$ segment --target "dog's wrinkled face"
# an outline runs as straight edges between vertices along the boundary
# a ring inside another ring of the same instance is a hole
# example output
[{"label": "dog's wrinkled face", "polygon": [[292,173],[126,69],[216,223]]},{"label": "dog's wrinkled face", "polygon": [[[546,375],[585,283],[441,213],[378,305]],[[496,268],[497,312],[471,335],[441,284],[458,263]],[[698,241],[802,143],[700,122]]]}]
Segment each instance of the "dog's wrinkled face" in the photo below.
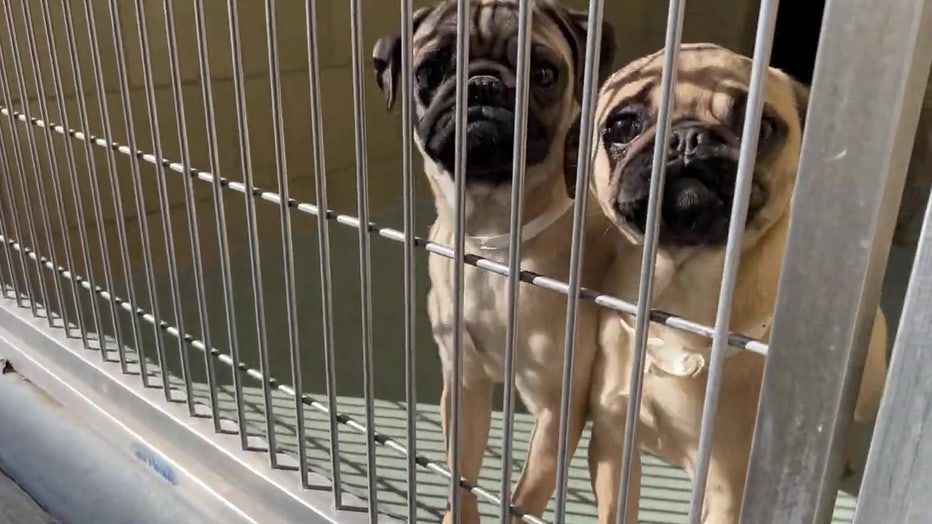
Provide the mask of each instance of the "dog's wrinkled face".
[{"label": "dog's wrinkled face", "polygon": [[[467,168],[467,188],[478,184],[495,187],[511,183],[512,169],[518,26],[518,0],[473,0],[468,18],[471,38],[469,51],[466,142]],[[534,4],[528,112],[526,161],[528,182],[533,184],[537,172],[562,173],[564,142],[578,112],[578,103],[581,93],[586,27],[586,14],[571,11],[548,0],[537,0]],[[416,140],[426,159],[437,167],[435,176],[453,176],[455,141],[455,93],[456,1],[446,0],[435,6],[419,9],[414,16],[413,60]],[[400,40],[397,34],[380,39],[372,53],[377,80],[391,109],[400,88]],[[603,30],[602,70],[609,72],[614,51],[614,35],[607,23]],[[535,165],[548,167],[535,170]]]},{"label": "dog's wrinkled face", "polygon": [[[667,247],[723,245],[726,239],[736,181],[738,157],[751,71],[751,59],[710,44],[686,44],[681,48],[671,113],[671,137],[666,159],[666,174],[661,207],[660,244]],[[645,228],[658,110],[661,92],[662,52],[634,62],[614,74],[603,87],[599,103],[597,129],[599,134],[594,181],[594,188],[602,209],[632,241],[641,242]],[[795,179],[807,93],[805,88],[779,70],[770,68],[765,86],[765,98],[747,221],[746,232],[765,231],[787,208]]]}]

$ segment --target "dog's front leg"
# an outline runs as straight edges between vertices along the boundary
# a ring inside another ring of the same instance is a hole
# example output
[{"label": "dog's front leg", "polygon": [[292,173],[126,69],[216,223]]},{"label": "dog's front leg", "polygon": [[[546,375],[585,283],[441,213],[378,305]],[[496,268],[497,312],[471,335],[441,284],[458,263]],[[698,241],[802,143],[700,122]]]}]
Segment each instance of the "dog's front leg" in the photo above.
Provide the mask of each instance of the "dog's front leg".
[{"label": "dog's front leg", "polygon": [[[477,483],[489,434],[492,408],[493,383],[489,379],[478,377],[471,377],[464,380],[460,398],[461,417],[459,427],[459,456],[460,476],[473,485]],[[456,386],[451,373],[444,373],[441,409],[444,439],[446,445],[448,466],[452,466],[453,460],[451,445],[451,432],[454,413],[452,407],[452,388]],[[477,501],[475,495],[461,489],[461,523],[470,524],[479,522],[479,514]],[[444,524],[453,523],[450,507],[443,520]]]},{"label": "dog's front leg", "polygon": [[[617,518],[618,504],[618,497],[621,487],[621,465],[624,441],[624,416],[607,420],[594,417],[588,457],[592,487],[595,495],[598,513],[598,523],[603,524],[614,524]],[[631,471],[628,481],[626,509],[627,523],[636,524],[639,504],[641,467],[640,451],[636,448],[632,456]]]},{"label": "dog's front leg", "polygon": [[[759,379],[763,374],[763,360],[752,354],[743,354],[728,359],[726,363],[717,412],[703,508],[701,523],[706,524],[737,524],[739,520],[753,437],[754,424],[759,396]],[[698,444],[701,432],[701,414],[705,391],[705,379],[688,381],[692,389],[686,389],[691,406],[685,405],[690,413],[694,413],[694,448],[690,450],[691,459],[687,465],[687,473],[694,482],[693,466],[697,460]]]},{"label": "dog's front leg", "polygon": [[[749,454],[742,449],[719,449],[713,449],[713,456],[709,468],[701,522],[705,524],[737,524],[739,521],[741,505],[744,489],[743,482],[746,472]],[[734,455],[728,455],[729,451],[734,451]],[[691,480],[694,475],[690,474]]]},{"label": "dog's front leg", "polygon": [[[559,395],[546,405],[540,407],[525,464],[514,491],[513,504],[525,513],[538,517],[542,515],[555,488],[558,458],[560,427],[560,408]],[[581,437],[587,415],[587,393],[582,387],[574,387],[571,393],[567,449],[567,462],[572,458]],[[516,517],[513,522],[520,522]]]},{"label": "dog's front leg", "polygon": [[[630,349],[633,334],[629,325],[611,311],[600,312],[600,351],[595,360],[592,376],[590,396],[591,439],[589,445],[588,462],[590,478],[598,509],[598,523],[603,524],[615,524],[617,517],[624,439],[630,391],[629,378],[633,364]],[[644,427],[639,424],[635,446],[627,489],[626,515],[628,524],[635,524],[637,520],[640,495],[640,479],[641,469],[640,444],[646,436]]]}]

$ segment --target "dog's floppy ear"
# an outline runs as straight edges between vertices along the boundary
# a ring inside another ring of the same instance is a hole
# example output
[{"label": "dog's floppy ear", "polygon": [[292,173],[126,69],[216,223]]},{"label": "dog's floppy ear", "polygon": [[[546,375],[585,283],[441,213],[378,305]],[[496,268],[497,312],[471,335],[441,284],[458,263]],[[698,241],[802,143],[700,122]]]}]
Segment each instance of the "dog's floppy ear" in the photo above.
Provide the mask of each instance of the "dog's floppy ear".
[{"label": "dog's floppy ear", "polygon": [[385,98],[387,109],[392,109],[396,98],[395,87],[398,80],[400,65],[400,57],[401,37],[397,35],[385,35],[377,41],[372,52],[372,58],[376,81]]},{"label": "dog's floppy ear", "polygon": [[[585,50],[588,31],[588,13],[554,5],[548,10],[559,26],[570,46],[572,52],[575,81],[574,93],[578,101],[581,101],[584,84]],[[598,77],[598,88],[614,70],[613,64],[616,51],[616,36],[614,27],[608,22],[603,19],[600,47],[600,53]]]},{"label": "dog's floppy ear", "polygon": [[[387,109],[392,110],[396,97],[396,91],[399,86],[399,76],[401,65],[401,34],[393,34],[384,36],[377,41],[372,51],[372,60],[377,84],[384,94]],[[433,9],[432,7],[423,7],[413,12],[412,31],[416,32],[420,24]]]}]

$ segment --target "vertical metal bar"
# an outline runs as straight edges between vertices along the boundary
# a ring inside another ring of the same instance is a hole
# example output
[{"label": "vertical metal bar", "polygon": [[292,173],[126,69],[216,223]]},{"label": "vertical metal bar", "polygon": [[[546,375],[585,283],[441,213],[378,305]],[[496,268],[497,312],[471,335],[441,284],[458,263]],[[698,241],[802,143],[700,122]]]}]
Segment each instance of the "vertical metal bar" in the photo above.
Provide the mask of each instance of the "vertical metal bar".
[{"label": "vertical metal bar", "polygon": [[287,161],[285,145],[281,95],[275,4],[275,0],[266,0],[265,9],[267,44],[269,56],[269,70],[275,157],[278,183],[281,236],[283,251],[283,270],[285,282],[285,299],[288,318],[288,332],[293,384],[295,395],[296,430],[298,441],[299,468],[302,487],[308,487],[308,472],[303,394],[298,317],[295,283],[294,258]]},{"label": "vertical metal bar", "polygon": [[321,319],[325,368],[329,428],[331,471],[331,480],[333,487],[334,506],[338,509],[342,507],[342,487],[340,465],[340,451],[337,413],[336,380],[333,327],[332,289],[329,220],[324,216],[328,207],[325,153],[324,146],[319,73],[320,69],[318,53],[318,28],[316,10],[316,0],[306,0],[306,6],[309,76],[309,90],[313,147],[315,163],[315,193],[316,203],[319,214],[316,221],[318,237],[322,315]]},{"label": "vertical metal bar", "polygon": [[[16,84],[19,92],[24,114],[28,122],[26,129],[26,139],[32,163],[33,182],[37,188],[41,222],[47,245],[48,255],[57,263],[49,222],[48,207],[45,197],[45,187],[39,161],[34,129],[31,124],[32,118],[28,102],[29,96],[25,87],[22,64],[18,55],[20,48],[17,40],[15,25],[10,6],[9,0],[3,0],[4,15],[7,21],[8,39],[10,45]],[[34,209],[22,166],[22,156],[19,147],[19,136],[14,118],[10,120],[14,141],[17,145],[14,151],[20,159],[20,180],[31,236],[32,248],[36,253],[36,268],[40,292],[49,325],[53,327],[52,308],[46,283],[45,274],[40,263],[41,249],[38,243],[38,236],[31,216]],[[60,280],[53,277],[54,286],[59,305],[66,326],[68,326],[68,316],[62,303]],[[4,98],[9,101],[13,100],[8,81],[4,72],[3,89]],[[82,334],[82,342],[87,346],[83,326],[79,326]],[[6,69],[6,63],[0,63],[0,68]],[[0,62],[5,62],[1,56]],[[32,303],[35,297],[30,297]]]},{"label": "vertical metal bar", "polygon": [[630,394],[628,400],[621,468],[621,478],[617,504],[618,512],[616,517],[618,524],[625,524],[627,517],[627,505],[633,454],[638,452],[636,444],[636,432],[639,416],[649,324],[655,265],[659,233],[660,213],[671,124],[671,109],[673,105],[673,92],[677,71],[677,59],[681,41],[685,4],[685,0],[670,0],[667,21],[661,87],[661,95],[658,111],[656,137],[652,160],[652,168],[646,224],[636,312],[634,356],[630,379]]},{"label": "vertical metal bar", "polygon": [[[8,292],[11,291],[18,295],[18,283],[16,280],[15,271],[12,265],[12,259],[9,252],[9,243],[3,242],[4,245],[2,250],[4,267],[0,267],[0,297],[9,298]],[[4,216],[4,209],[0,203],[0,231],[5,231],[7,236],[11,233],[6,230],[6,221]]]},{"label": "vertical metal bar", "polygon": [[460,472],[460,459],[461,400],[463,372],[463,333],[465,225],[466,138],[469,46],[470,42],[470,27],[467,23],[470,5],[469,0],[457,0],[456,26],[455,83],[455,150],[454,155],[455,223],[454,227],[453,286],[454,303],[453,308],[453,374],[451,398],[452,421],[450,425],[451,483],[451,513],[453,524],[459,524],[461,515]]},{"label": "vertical metal bar", "polygon": [[[21,186],[24,173],[18,139],[14,135],[11,139],[13,143],[8,149],[6,143],[2,144],[4,168],[6,175],[3,179],[4,185],[4,193],[8,202],[13,230],[17,237],[16,241],[23,245],[24,241],[27,230],[32,234],[32,225],[30,215],[26,215],[27,220],[26,229],[22,226],[15,198],[13,180],[13,170],[6,152],[12,148],[17,176]],[[20,264],[23,280],[23,286],[16,298],[19,307],[25,307],[23,301],[27,300],[33,315],[37,317],[36,302],[32,296],[34,285],[30,276],[31,272],[23,250],[13,248],[19,255]],[[0,55],[0,84],[6,86],[5,66]],[[12,115],[7,122],[12,132],[16,124]],[[11,246],[14,242],[12,240],[6,243]],[[2,133],[0,133],[0,141],[3,141]],[[42,274],[38,274],[36,278],[42,278]]]},{"label": "vertical metal bar", "polygon": [[415,261],[414,257],[415,237],[415,206],[413,150],[414,107],[412,82],[413,76],[413,0],[401,0],[401,59],[402,155],[404,243],[403,247],[404,289],[403,296],[405,312],[404,326],[405,346],[405,376],[406,422],[407,431],[406,444],[408,451],[406,458],[408,522],[417,522],[417,460],[416,416],[417,398],[416,392],[415,275]]},{"label": "vertical metal bar", "polygon": [[868,458],[854,519],[854,524],[869,524],[883,522],[915,523],[928,519],[928,494],[932,492],[932,436],[927,428],[932,427],[932,412],[929,408],[929,400],[932,396],[932,356],[927,343],[932,339],[932,199],[927,209],[890,365],[889,379],[876,423],[874,436]]},{"label": "vertical metal bar", "polygon": [[[207,37],[205,22],[204,0],[197,0],[194,4],[194,13],[198,52],[201,91],[205,114],[205,122],[207,126],[207,143],[210,166],[215,178],[211,188],[219,250],[225,316],[228,341],[232,363],[232,376],[241,448],[247,449],[247,438],[242,379],[240,371],[241,360],[236,325],[235,304],[234,299],[224,198],[220,181],[221,177],[217,133],[212,90]],[[212,347],[205,345],[209,353]]]},{"label": "vertical metal bar", "polygon": [[518,329],[518,303],[520,286],[521,234],[523,223],[525,169],[527,137],[527,120],[530,67],[530,49],[532,32],[533,6],[530,0],[520,0],[518,7],[518,44],[516,62],[516,87],[513,162],[509,243],[508,308],[507,313],[503,401],[502,460],[499,517],[502,524],[511,522],[511,492],[515,397],[515,359]]},{"label": "vertical metal bar", "polygon": [[[0,225],[4,232],[4,236],[8,236],[11,232],[17,239],[22,238],[21,234],[22,230],[13,199],[12,178],[12,171],[7,154],[8,149],[1,131],[0,133],[0,161],[2,161],[3,173],[2,179],[3,187],[2,192],[5,197],[0,203],[10,214],[10,222],[11,230],[7,229],[7,223],[0,211],[0,219],[4,222]],[[10,250],[16,251],[19,255],[19,264],[22,280],[22,285],[20,285],[15,275],[15,271],[11,259],[8,265],[11,276],[11,282],[18,307],[24,307],[23,300],[25,293],[30,287],[30,282],[28,276],[28,269],[23,251],[12,247],[13,240],[3,240],[5,260],[10,260]]]},{"label": "vertical metal bar", "polygon": [[[247,240],[249,247],[251,278],[255,303],[255,313],[257,329],[257,344],[259,355],[265,413],[266,433],[270,465],[275,469],[278,465],[274,411],[272,401],[264,296],[258,238],[258,227],[254,200],[255,196],[246,103],[238,13],[235,0],[228,0],[227,7],[230,26],[230,36],[232,59],[234,70],[234,87],[241,166],[243,170],[244,198],[247,220]],[[245,427],[241,427],[241,431],[245,431]]]},{"label": "vertical metal bar", "polygon": [[[8,291],[14,290],[14,285],[18,286],[15,279],[15,274],[12,266],[10,265],[11,259],[8,252],[9,244],[5,244],[3,251],[3,260],[4,266],[0,268],[0,297],[8,298]],[[0,231],[5,230],[5,226],[6,222],[3,216],[3,210],[0,206]],[[7,270],[9,273],[9,280],[7,276]]]},{"label": "vertical metal bar", "polygon": [[[10,255],[11,246],[8,241],[2,240],[3,246],[2,252],[3,256],[3,267],[0,267],[0,296],[8,298],[8,291],[12,291],[15,298],[19,293],[19,284],[16,278],[15,269],[12,264],[13,259]],[[13,235],[10,231],[6,229],[5,209],[0,201],[0,229],[5,238]],[[10,176],[8,169],[0,175],[5,178]],[[0,151],[0,157],[6,162],[5,151]],[[2,139],[0,139],[0,147],[2,147]],[[7,277],[7,271],[9,275],[9,281]],[[6,167],[5,163],[2,166]]]},{"label": "vertical metal bar", "polygon": [[[100,60],[100,48],[96,30],[96,24],[89,2],[85,0],[84,6],[89,38],[92,47],[91,58],[97,93],[98,105],[106,138],[109,142],[113,137]],[[71,2],[63,2],[64,16],[68,47],[75,87],[75,97],[82,127],[87,133],[91,129],[85,100],[86,96],[80,70],[71,6]],[[101,209],[99,180],[93,151],[92,140],[84,140],[87,164],[98,225],[98,236],[105,254],[109,253],[107,235],[101,226],[103,213]],[[128,248],[127,234],[124,221],[117,219],[116,225],[125,285],[129,303],[135,313],[140,310],[134,286]],[[115,217],[125,217],[113,148],[107,148],[106,162],[108,175],[111,183]],[[140,314],[133,314],[131,326],[141,379],[144,386],[148,386],[148,374],[141,335]],[[109,256],[104,256],[106,271],[109,266]],[[116,327],[118,338],[122,328]],[[121,326],[118,320],[114,326]]]},{"label": "vertical metal bar", "polygon": [[903,0],[893,3],[883,0],[829,0],[825,11],[784,260],[753,443],[741,522],[759,524],[827,522],[831,516],[841,475],[842,456],[876,312],[887,258],[932,57],[932,6],[925,0]]},{"label": "vertical metal bar", "polygon": [[[74,252],[71,242],[70,226],[64,201],[58,159],[52,144],[54,131],[46,127],[44,140],[46,157],[49,161],[50,179],[64,246],[65,260],[71,270],[76,270]],[[50,117],[46,100],[47,94],[41,73],[32,17],[28,4],[24,2],[21,6],[26,28],[27,50],[32,66],[32,79],[37,89],[40,112],[47,121]],[[70,141],[65,139],[66,153],[71,181],[72,197],[76,207],[79,239],[81,244],[88,283],[95,289],[93,270],[90,261],[82,199],[76,185],[77,181]],[[88,347],[88,327],[78,293],[78,284],[71,282],[71,296],[74,303],[79,331],[83,344]],[[93,325],[97,333],[102,358],[106,359],[106,344],[100,319],[99,304],[95,297],[91,300]],[[68,320],[70,316],[61,287],[61,277],[55,273],[54,280],[65,331],[69,331]],[[56,258],[53,249],[54,243],[53,238],[49,235],[48,240],[52,257]],[[44,188],[40,183],[40,206],[45,199]],[[62,115],[62,122],[65,118],[65,113],[61,111],[62,99],[57,97]]]},{"label": "vertical metal bar", "polygon": [[364,92],[363,88],[362,19],[360,0],[350,0],[352,51],[354,119],[355,123],[355,148],[357,195],[357,212],[359,220],[359,262],[364,393],[366,428],[367,475],[368,481],[368,511],[370,522],[375,522],[378,517],[377,482],[375,436],[374,392],[372,342],[371,263],[369,248],[369,215],[368,200],[367,141]]},{"label": "vertical metal bar", "polygon": [[[52,144],[54,131],[47,127],[45,141],[46,156],[49,161],[52,187],[64,244],[65,259],[71,271],[76,271],[74,252],[71,242],[70,227],[64,200],[61,179],[58,169],[58,159]],[[76,208],[78,236],[82,249],[86,278],[92,289],[96,289],[94,273],[89,252],[83,202],[79,191],[72,145],[69,139],[65,137],[65,150],[71,185],[72,199]],[[33,65],[32,70],[33,81],[37,88],[40,111],[46,120],[51,119],[46,99],[45,85],[39,70],[39,62],[30,9],[26,2],[21,6],[27,29],[26,34],[29,58]],[[101,321],[99,305],[96,295],[92,295],[91,303],[92,317],[97,336],[101,357],[107,361],[106,339]],[[79,284],[71,282],[72,298],[74,302],[78,325],[84,345],[88,347],[88,327],[77,291]],[[66,119],[61,95],[56,90],[56,98],[62,122]],[[68,321],[67,305],[60,301],[66,332]],[[60,288],[60,277],[56,272],[53,279]],[[49,47],[50,55],[54,56],[54,48]],[[53,71],[57,72],[57,68],[53,65]],[[49,236],[50,247],[53,242]],[[46,31],[47,39],[50,32]]]},{"label": "vertical metal bar", "polygon": [[[64,139],[72,190],[72,199],[75,203],[78,215],[80,240],[84,250],[84,262],[88,272],[87,281],[91,288],[96,290],[91,264],[90,251],[91,247],[86,230],[84,207],[79,188],[80,181],[77,171],[74,150],[68,135]],[[53,81],[57,106],[63,126],[69,130],[67,113],[64,103],[65,99],[56,42],[48,2],[42,2],[42,20],[53,76]],[[112,270],[109,258],[107,235],[103,234],[103,216],[101,208],[96,172],[91,165],[92,157],[89,140],[87,141],[88,177],[91,181],[91,195],[94,213],[94,222],[97,226],[100,243],[101,260],[104,270],[105,281],[108,289],[114,290]],[[113,325],[121,369],[124,373],[128,370],[122,328],[117,318],[115,304],[110,303],[109,308],[111,321]],[[92,310],[98,330],[99,342],[102,352],[106,352],[106,344],[99,309],[99,302],[95,291],[92,297]],[[78,92],[76,96],[81,111],[83,111],[82,93]],[[74,292],[77,293],[78,283],[73,282]],[[73,63],[75,74],[77,74],[77,64]],[[76,294],[74,300],[79,304]],[[85,131],[90,131],[84,126]]]},{"label": "vertical metal bar", "polygon": [[[13,107],[7,123],[10,130],[14,160],[16,164],[16,179],[19,183],[23,204],[27,209],[25,216],[26,227],[17,241],[23,246],[27,241],[36,246],[37,238],[34,221],[30,211],[31,206],[25,178],[25,165],[16,120],[12,114]],[[35,261],[35,283],[29,276],[31,272],[27,269],[26,256],[20,248],[20,258],[22,263],[26,286],[23,299],[28,300],[32,315],[38,317],[37,302],[35,295],[36,288],[40,289],[40,297],[44,296],[45,282],[38,255]],[[11,101],[12,97],[8,79],[6,75],[6,64],[2,51],[0,54],[0,93],[6,100]],[[12,215],[14,224],[20,222],[19,215],[20,208],[14,199],[15,188],[11,179],[7,187]],[[28,231],[29,239],[25,236]],[[16,51],[14,47],[13,51],[14,55]]]},{"label": "vertical metal bar", "polygon": [[579,300],[581,267],[584,251],[583,241],[587,202],[587,193],[593,158],[592,151],[592,141],[598,85],[598,79],[604,0],[591,0],[589,5],[584,73],[583,97],[581,109],[578,152],[573,223],[566,314],[560,420],[555,509],[555,523],[562,524],[565,520],[565,511],[568,465],[568,436],[571,405],[570,398],[572,386]]},{"label": "vertical metal bar", "polygon": [[[4,240],[2,252],[3,256],[3,261],[9,273],[9,284],[4,274],[2,277],[2,282],[3,288],[0,292],[6,298],[8,289],[12,291],[19,304],[19,299],[21,291],[20,285],[16,275],[16,270],[13,264],[13,259],[10,254],[10,241]],[[7,238],[14,234],[10,229],[7,229],[7,223],[5,215],[6,210],[2,200],[0,202],[0,228],[3,232],[3,236]],[[5,181],[8,181],[10,174],[6,157],[6,151],[2,150],[5,146],[4,142],[0,136],[0,157],[2,157],[2,165],[4,170],[2,176]]]},{"label": "vertical metal bar", "polygon": [[[13,172],[7,153],[8,149],[0,132],[0,145],[5,175],[3,179],[4,189],[13,228],[18,241],[21,245],[25,240],[25,230],[22,228],[16,203],[14,199]],[[17,291],[16,298],[18,307],[24,307],[24,300],[28,300],[32,315],[37,316],[36,302],[32,297],[34,287],[30,275],[30,271],[23,250],[12,247],[13,240],[5,242],[7,249],[12,249],[18,253],[23,282],[23,287]],[[17,177],[22,186],[24,171],[18,137],[14,136],[16,123],[11,110],[7,123],[13,143],[10,148],[14,153],[14,158]],[[9,90],[5,72],[6,68],[1,47],[0,49],[0,94],[10,101],[6,94]],[[32,232],[31,216],[27,212],[26,216],[30,233]],[[41,279],[42,275],[38,273],[37,277]]]},{"label": "vertical metal bar", "polygon": [[[19,306],[22,307],[21,300],[21,289],[19,281],[16,275],[16,269],[13,263],[13,259],[10,253],[11,249],[11,242],[5,239],[2,243],[3,261],[9,273],[10,280],[8,284],[4,276],[3,283],[2,295],[7,297],[7,287],[12,290]],[[7,160],[5,142],[2,138],[2,133],[0,133],[0,160],[3,171],[2,177],[4,185],[3,190],[9,200],[10,197],[9,182],[11,174]],[[3,201],[0,201],[0,228],[3,232],[3,237],[18,236],[18,231],[6,228],[8,223],[5,216],[6,208]],[[20,265],[21,269],[25,269],[25,266]],[[8,207],[12,210],[12,204]],[[15,217],[15,211],[11,214]]]},{"label": "vertical metal bar", "polygon": [[[175,325],[181,333],[186,333],[178,279],[173,226],[171,216],[165,172],[164,158],[161,138],[157,105],[154,88],[148,33],[144,16],[144,8],[142,0],[136,0],[135,9],[138,37],[142,59],[143,80],[149,119],[149,127],[152,138],[155,158],[156,180],[157,191],[160,204],[164,243],[167,256],[171,303],[175,319]],[[184,337],[178,337],[178,347],[181,359],[181,377],[184,384],[186,404],[191,415],[195,415],[193,396],[190,357]],[[180,113],[176,118],[182,118]]]},{"label": "vertical metal bar", "polygon": [[[133,188],[142,244],[144,273],[150,301],[150,310],[154,319],[153,326],[157,349],[157,362],[160,372],[163,392],[167,400],[172,400],[163,328],[159,308],[158,293],[155,285],[151,241],[143,192],[140,181],[139,151],[136,138],[127,75],[120,16],[116,0],[109,0],[108,5],[110,22],[113,33],[113,44],[116,55],[124,126],[126,130],[128,146],[134,153],[130,163]],[[96,24],[90,0],[85,0],[85,12],[95,49],[95,54],[100,50],[96,37]],[[98,96],[102,102],[106,95],[101,76],[97,70]],[[116,189],[119,177],[111,159],[111,177]],[[143,356],[140,352],[140,364],[145,377],[146,370]],[[124,262],[127,271],[129,267],[127,258]],[[136,339],[141,351],[141,339]],[[108,131],[108,138],[114,136]],[[105,125],[110,126],[105,117]],[[114,195],[116,202],[117,198],[116,191]]]},{"label": "vertical metal bar", "polygon": [[[199,233],[199,223],[195,203],[192,168],[179,64],[177,41],[172,0],[163,0],[170,69],[176,125],[179,139],[182,159],[186,214],[188,226],[189,244],[192,254],[195,277],[195,295],[198,313],[201,339],[208,349],[204,354],[209,394],[210,409],[215,432],[221,431],[219,414],[218,389],[214,358],[210,354],[212,344],[206,298],[205,283],[201,245]],[[184,355],[188,353],[184,337],[180,337],[180,344]],[[179,320],[183,315],[182,309],[177,309],[176,313]],[[168,217],[167,207],[163,216]],[[180,308],[180,301],[176,307]],[[182,329],[180,323],[177,328]]]},{"label": "vertical metal bar", "polygon": [[754,53],[740,147],[735,188],[725,251],[723,273],[717,308],[700,430],[700,436],[693,478],[693,488],[690,501],[689,524],[699,524],[702,514],[708,472],[710,464],[717,409],[725,356],[728,345],[730,316],[738,274],[741,252],[741,242],[744,232],[757,154],[759,132],[765,96],[764,88],[766,84],[778,10],[779,0],[762,0],[760,8],[755,40]]}]

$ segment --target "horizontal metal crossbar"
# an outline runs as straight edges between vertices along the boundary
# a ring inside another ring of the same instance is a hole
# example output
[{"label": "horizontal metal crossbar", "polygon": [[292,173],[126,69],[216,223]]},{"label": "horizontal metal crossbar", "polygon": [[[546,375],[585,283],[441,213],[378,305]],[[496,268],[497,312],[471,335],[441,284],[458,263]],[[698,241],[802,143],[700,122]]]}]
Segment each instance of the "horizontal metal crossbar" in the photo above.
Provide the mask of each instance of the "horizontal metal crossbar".
[{"label": "horizontal metal crossbar", "polygon": [[[37,118],[29,118],[25,114],[0,105],[0,113],[21,122],[28,123],[82,141],[86,141],[103,148],[109,148],[124,155],[137,158],[153,165],[161,165],[175,172],[205,182],[218,184],[224,188],[246,194],[246,185],[193,168],[186,169],[182,164],[141,151],[133,152],[128,146],[58,124]],[[712,338],[713,328],[661,310],[653,309],[649,312],[651,321],[703,337]],[[637,311],[637,305],[620,298],[588,288],[580,287],[579,297],[590,301],[602,307],[622,313],[634,315]],[[569,287],[566,282],[530,271],[521,270],[520,281],[545,289],[567,295]],[[731,346],[764,355],[768,352],[768,344],[749,336],[731,332],[728,339]],[[480,256],[467,253],[464,258],[466,263],[475,267],[504,276],[508,276],[508,266]],[[431,253],[451,259],[455,257],[452,247],[417,236],[415,240],[415,245]],[[404,232],[369,222],[368,231],[395,242],[404,242]],[[361,227],[359,219],[351,215],[343,214],[327,209],[323,216],[342,225],[358,229]],[[290,208],[319,218],[322,214],[316,205],[291,198],[288,203]],[[281,204],[280,194],[253,187],[253,197],[275,204]]]}]

